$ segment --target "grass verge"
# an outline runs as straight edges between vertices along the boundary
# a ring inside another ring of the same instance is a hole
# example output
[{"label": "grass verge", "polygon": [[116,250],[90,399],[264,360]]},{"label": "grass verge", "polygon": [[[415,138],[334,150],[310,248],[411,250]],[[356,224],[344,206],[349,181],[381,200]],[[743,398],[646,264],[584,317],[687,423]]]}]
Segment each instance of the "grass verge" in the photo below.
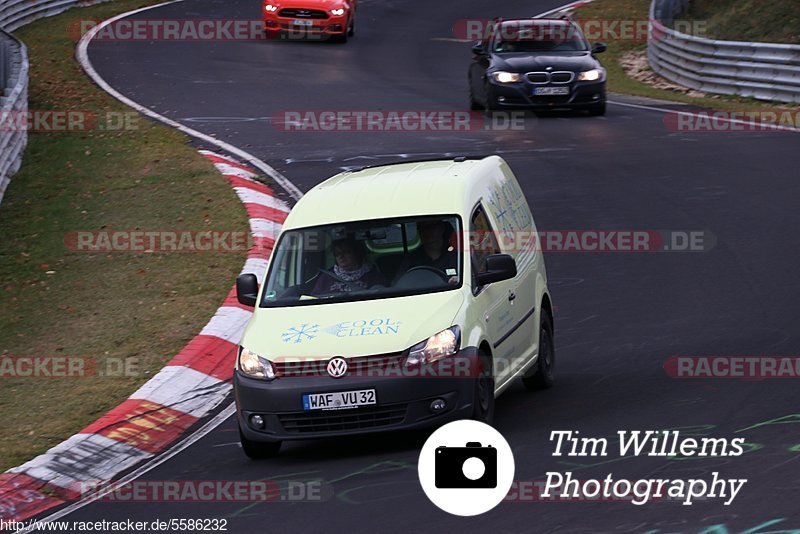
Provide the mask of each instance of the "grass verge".
[{"label": "grass verge", "polygon": [[793,0],[693,0],[689,11],[683,18],[706,22],[707,34],[702,36],[713,39],[778,43],[800,44],[800,2]]},{"label": "grass verge", "polygon": [[[199,331],[221,303],[244,261],[245,252],[87,254],[68,250],[63,239],[70,232],[84,230],[247,230],[247,215],[232,190],[210,164],[188,145],[188,137],[138,116],[127,120],[132,129],[31,133],[21,171],[14,177],[0,206],[0,424],[0,471],[15,466],[56,445],[122,401],[157,371]],[[131,111],[92,85],[74,59],[74,20],[101,19],[155,2],[122,0],[70,12],[29,25],[16,33],[27,44],[31,63],[29,109],[93,112],[107,128],[106,113],[124,114]],[[29,357],[82,356],[96,362],[98,369],[117,373],[119,362],[127,362],[130,376],[91,376],[80,378],[19,377],[16,357]]]},{"label": "grass verge", "polygon": [[[612,92],[672,101],[725,111],[741,111],[745,112],[756,111],[774,112],[779,115],[787,110],[796,112],[800,109],[799,105],[762,102],[754,99],[720,95],[695,96],[691,93],[677,89],[664,88],[632,78],[621,63],[631,63],[631,59],[641,64],[644,60],[647,43],[631,40],[607,41],[608,50],[599,57],[608,71],[608,90]],[[597,0],[580,8],[577,13],[577,17],[582,20],[596,20],[629,21],[647,20],[651,0]],[[651,77],[663,80],[653,73]]]}]

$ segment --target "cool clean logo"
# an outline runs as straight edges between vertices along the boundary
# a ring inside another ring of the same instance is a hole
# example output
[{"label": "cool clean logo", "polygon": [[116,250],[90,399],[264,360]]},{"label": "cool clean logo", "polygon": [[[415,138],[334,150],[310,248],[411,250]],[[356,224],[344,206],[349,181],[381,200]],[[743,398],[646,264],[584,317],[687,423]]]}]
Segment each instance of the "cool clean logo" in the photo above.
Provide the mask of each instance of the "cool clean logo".
[{"label": "cool clean logo", "polygon": [[311,324],[305,323],[289,328],[280,335],[285,343],[301,343],[305,341],[310,341],[318,337],[321,332],[340,338],[360,337],[384,335],[398,335],[401,322],[387,318],[374,318],[340,322],[328,327],[320,328],[320,324]]},{"label": "cool clean logo", "polygon": [[387,319],[375,319],[350,321],[338,323],[325,331],[330,334],[340,338],[349,337],[356,337],[395,334],[399,334],[399,328],[400,322]]}]

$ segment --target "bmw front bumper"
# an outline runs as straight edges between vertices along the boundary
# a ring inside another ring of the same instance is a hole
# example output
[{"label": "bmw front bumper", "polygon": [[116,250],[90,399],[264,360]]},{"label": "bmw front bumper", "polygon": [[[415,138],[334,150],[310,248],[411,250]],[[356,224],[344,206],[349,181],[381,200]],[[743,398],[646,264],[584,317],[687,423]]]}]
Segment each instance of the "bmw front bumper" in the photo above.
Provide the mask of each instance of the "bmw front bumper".
[{"label": "bmw front bumper", "polygon": [[[593,82],[573,82],[562,85],[536,85],[525,82],[510,84],[503,84],[496,82],[490,82],[492,95],[496,100],[497,108],[538,109],[571,108],[584,108],[604,102],[606,98],[606,80]],[[534,90],[539,87],[569,87],[569,95],[538,96],[534,95]]]}]

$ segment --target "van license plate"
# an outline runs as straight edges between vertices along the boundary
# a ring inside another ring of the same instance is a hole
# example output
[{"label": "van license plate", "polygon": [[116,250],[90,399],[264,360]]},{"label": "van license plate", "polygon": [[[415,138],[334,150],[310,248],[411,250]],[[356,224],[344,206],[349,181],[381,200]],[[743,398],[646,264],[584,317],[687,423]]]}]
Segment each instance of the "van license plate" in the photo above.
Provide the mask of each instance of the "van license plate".
[{"label": "van license plate", "polygon": [[339,392],[311,394],[303,394],[303,407],[305,411],[320,410],[335,410],[356,408],[362,406],[377,404],[376,397],[376,393],[374,389],[362,390]]}]

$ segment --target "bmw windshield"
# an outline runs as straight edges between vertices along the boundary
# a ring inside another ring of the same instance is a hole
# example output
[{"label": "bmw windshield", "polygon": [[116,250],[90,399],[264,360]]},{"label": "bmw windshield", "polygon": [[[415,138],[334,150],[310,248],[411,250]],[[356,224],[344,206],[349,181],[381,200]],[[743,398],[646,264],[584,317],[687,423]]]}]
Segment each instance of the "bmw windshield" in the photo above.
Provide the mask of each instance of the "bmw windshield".
[{"label": "bmw windshield", "polygon": [[338,224],[285,231],[273,254],[261,303],[261,307],[279,307],[383,298],[449,290],[462,286],[462,247],[458,246],[458,237],[461,233],[461,222],[458,216],[433,216]]},{"label": "bmw windshield", "polygon": [[504,25],[499,29],[492,46],[492,52],[497,53],[534,53],[585,52],[589,50],[588,43],[578,28],[572,25],[550,25],[546,24],[538,25],[521,26],[515,25]]}]

